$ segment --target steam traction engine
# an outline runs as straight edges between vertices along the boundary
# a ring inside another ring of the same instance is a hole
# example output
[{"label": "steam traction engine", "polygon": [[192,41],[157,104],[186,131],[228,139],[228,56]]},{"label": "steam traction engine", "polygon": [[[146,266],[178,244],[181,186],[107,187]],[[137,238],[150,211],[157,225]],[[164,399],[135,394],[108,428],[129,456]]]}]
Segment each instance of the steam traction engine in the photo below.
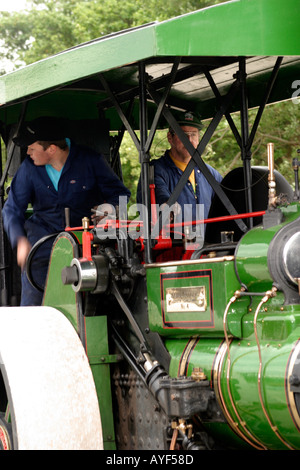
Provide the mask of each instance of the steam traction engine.
[{"label": "steam traction engine", "polygon": [[[44,308],[62,312],[78,333],[87,355],[95,383],[100,409],[104,449],[207,449],[230,448],[263,449],[300,449],[299,429],[300,425],[300,342],[299,271],[300,214],[297,184],[295,194],[278,173],[273,170],[271,145],[269,149],[268,197],[266,210],[251,215],[262,216],[262,221],[237,240],[231,231],[222,232],[220,243],[207,243],[197,250],[186,250],[186,246],[174,247],[174,240],[157,237],[153,246],[155,261],[144,264],[143,254],[147,241],[141,236],[129,237],[128,232],[132,221],[105,218],[98,227],[90,226],[88,220],[83,220],[83,227],[67,229],[55,238],[44,296]],[[134,221],[134,229],[138,235],[142,222]],[[286,191],[284,195],[278,193],[278,187]],[[225,220],[234,224],[231,216]]]}]

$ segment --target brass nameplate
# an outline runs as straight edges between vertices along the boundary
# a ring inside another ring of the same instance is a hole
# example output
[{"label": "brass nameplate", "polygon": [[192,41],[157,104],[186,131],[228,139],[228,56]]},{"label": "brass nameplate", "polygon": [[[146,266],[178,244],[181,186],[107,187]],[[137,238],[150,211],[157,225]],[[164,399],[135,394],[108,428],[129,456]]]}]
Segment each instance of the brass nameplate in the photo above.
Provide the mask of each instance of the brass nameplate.
[{"label": "brass nameplate", "polygon": [[166,288],[166,310],[168,313],[177,312],[201,312],[206,311],[207,305],[206,294],[206,290],[205,286],[196,286],[192,287]]}]

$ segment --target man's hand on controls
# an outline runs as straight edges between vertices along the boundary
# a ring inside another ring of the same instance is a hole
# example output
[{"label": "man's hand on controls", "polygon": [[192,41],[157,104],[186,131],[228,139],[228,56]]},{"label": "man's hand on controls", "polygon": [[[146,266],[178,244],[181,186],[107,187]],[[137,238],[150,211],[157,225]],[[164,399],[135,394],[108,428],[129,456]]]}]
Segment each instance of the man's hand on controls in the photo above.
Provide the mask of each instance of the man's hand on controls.
[{"label": "man's hand on controls", "polygon": [[97,224],[104,218],[108,216],[112,218],[115,218],[115,208],[111,204],[105,203],[98,206],[96,206],[92,209],[92,213],[93,213],[91,217],[92,222],[96,225]]}]

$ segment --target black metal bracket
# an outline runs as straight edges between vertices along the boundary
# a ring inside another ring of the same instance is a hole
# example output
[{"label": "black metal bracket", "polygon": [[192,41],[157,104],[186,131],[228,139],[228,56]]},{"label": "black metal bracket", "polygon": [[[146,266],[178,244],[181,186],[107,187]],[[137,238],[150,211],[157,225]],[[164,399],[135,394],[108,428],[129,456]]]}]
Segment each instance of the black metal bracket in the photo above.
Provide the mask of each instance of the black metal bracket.
[{"label": "black metal bracket", "polygon": [[137,149],[140,150],[140,142],[136,134],[132,128],[127,117],[123,111],[121,105],[120,105],[118,100],[113,93],[109,87],[103,75],[99,73],[99,77],[101,81],[103,87],[105,91],[109,97],[117,111],[119,116],[123,123],[126,129],[129,133]]},{"label": "black metal bracket", "polygon": [[[191,172],[195,167],[197,165],[218,196],[219,196],[224,205],[230,214],[236,214],[237,212],[224,192],[219,184],[208,169],[201,157],[205,149],[217,127],[223,116],[231,104],[240,86],[237,80],[232,85],[228,93],[224,98],[217,112],[205,132],[196,150],[195,149],[180,127],[169,109],[165,108],[163,112],[164,116],[169,124],[174,130],[192,157],[181,177],[167,203],[168,206],[172,206],[176,201],[180,193],[188,180]],[[149,92],[156,103],[160,101],[158,93],[149,88]],[[240,229],[244,232],[248,229],[242,220],[237,219],[236,222]],[[153,237],[158,236],[160,222],[159,220],[153,229]],[[164,217],[163,211],[161,216]]]},{"label": "black metal bracket", "polygon": [[[283,58],[278,57],[270,78],[263,98],[255,119],[252,129],[249,135],[248,108],[246,82],[247,77],[246,70],[246,57],[239,57],[239,67],[235,80],[225,98],[221,96],[208,68],[204,66],[200,68],[205,75],[219,103],[219,108],[203,136],[196,151],[181,129],[167,105],[170,91],[173,84],[178,81],[179,69],[181,58],[177,57],[174,62],[172,69],[164,83],[164,90],[162,94],[157,91],[156,80],[150,81],[145,71],[145,62],[140,62],[139,67],[139,87],[135,92],[135,96],[139,95],[140,105],[140,119],[141,141],[137,137],[122,109],[119,101],[120,97],[116,97],[110,89],[103,75],[99,76],[109,99],[116,109],[125,127],[131,136],[134,143],[140,154],[140,160],[142,168],[141,176],[144,198],[143,202],[148,208],[149,202],[148,188],[149,184],[149,167],[150,163],[149,152],[159,120],[163,116],[174,130],[191,155],[192,157],[174,191],[167,202],[167,206],[172,206],[188,180],[191,172],[197,164],[198,166],[224,205],[230,215],[238,213],[220,186],[207,168],[201,157],[206,147],[223,116],[225,116],[229,124],[241,151],[244,164],[244,175],[247,189],[246,198],[246,208],[250,213],[252,208],[251,193],[251,170],[250,166],[251,154],[251,147],[264,109],[273,87]],[[241,116],[241,136],[235,125],[229,111],[230,106],[236,96],[239,89],[242,103]],[[147,108],[147,93],[158,107],[148,135]],[[150,235],[150,221],[147,220],[144,229],[146,239],[155,238],[159,233],[159,227],[165,214],[161,213],[160,218]],[[252,220],[249,218],[249,228],[242,220],[236,219],[235,222],[243,233],[252,227]],[[146,253],[147,262],[151,262],[151,252],[150,243],[146,243]]]}]

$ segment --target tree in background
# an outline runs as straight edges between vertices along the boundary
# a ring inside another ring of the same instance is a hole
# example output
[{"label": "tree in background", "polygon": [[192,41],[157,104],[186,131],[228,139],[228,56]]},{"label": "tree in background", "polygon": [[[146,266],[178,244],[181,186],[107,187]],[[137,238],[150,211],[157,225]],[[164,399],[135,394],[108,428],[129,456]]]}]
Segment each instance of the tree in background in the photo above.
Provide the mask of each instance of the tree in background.
[{"label": "tree in background", "polygon": [[220,0],[184,0],[180,2],[173,0],[164,1],[160,0],[109,0],[27,0],[28,8],[21,12],[0,12],[1,44],[4,48],[0,57],[11,60],[18,66],[22,64],[29,64],[84,42],[112,33],[154,21],[161,21],[208,6],[224,2]]},{"label": "tree in background", "polygon": [[[1,34],[0,63],[9,61],[16,68],[21,65],[28,64],[44,58],[76,45],[108,34],[154,21],[161,21],[209,6],[223,2],[219,0],[183,0],[179,2],[174,0],[122,0],[45,0],[28,0],[28,6],[25,11],[12,13],[0,12],[0,26]],[[293,182],[292,161],[300,144],[300,106],[290,101],[267,107],[252,147],[252,156],[254,165],[267,165],[267,142],[275,142],[275,161],[276,169],[283,173],[289,181]],[[240,152],[225,118],[221,122],[206,151],[205,160],[213,165],[224,175],[231,169],[241,165]],[[124,179],[134,196],[139,173],[138,154],[130,138],[126,134],[121,149],[121,155]],[[158,131],[152,149],[152,158],[159,157],[167,147],[166,132]],[[250,111],[249,118],[250,126],[254,119],[255,111]],[[239,128],[239,115],[233,115],[234,120]]]}]

